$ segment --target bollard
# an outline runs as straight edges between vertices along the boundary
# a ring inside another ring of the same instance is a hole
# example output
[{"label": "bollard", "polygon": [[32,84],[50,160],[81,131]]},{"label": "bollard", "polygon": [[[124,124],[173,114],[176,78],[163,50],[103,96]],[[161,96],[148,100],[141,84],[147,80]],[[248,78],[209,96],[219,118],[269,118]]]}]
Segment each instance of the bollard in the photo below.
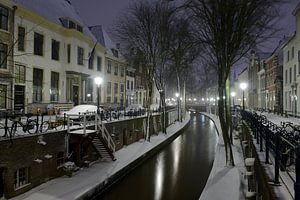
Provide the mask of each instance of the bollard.
[{"label": "bollard", "polygon": [[275,174],[274,183],[275,184],[279,185],[280,184],[279,180],[279,176],[280,160],[280,137],[279,133],[281,132],[276,132],[275,139],[276,140],[275,143],[275,168],[274,166],[275,170]]},{"label": "bollard", "polygon": [[295,168],[296,174],[296,180],[294,184],[295,200],[300,200],[300,146],[299,142],[298,142],[295,149],[296,157],[296,164],[295,166],[296,170]]},{"label": "bollard", "polygon": [[265,164],[269,164],[269,133],[270,135],[269,131],[268,126],[266,126],[265,129]]}]

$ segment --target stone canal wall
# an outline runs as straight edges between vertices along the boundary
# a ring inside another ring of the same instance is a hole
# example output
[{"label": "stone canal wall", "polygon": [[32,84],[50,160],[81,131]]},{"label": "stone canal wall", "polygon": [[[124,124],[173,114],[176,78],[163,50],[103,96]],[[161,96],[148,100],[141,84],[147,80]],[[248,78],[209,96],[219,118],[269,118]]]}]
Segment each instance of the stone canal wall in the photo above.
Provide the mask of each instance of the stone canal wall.
[{"label": "stone canal wall", "polygon": [[[51,179],[64,175],[63,164],[67,161],[73,161],[78,167],[83,167],[85,162],[91,163],[100,158],[88,137],[78,136],[70,136],[70,149],[71,155],[67,156],[66,153],[65,136],[67,133],[66,129],[65,131],[38,134],[26,135],[10,139],[0,139],[0,192],[2,189],[4,198],[10,198],[23,193]],[[124,145],[129,145],[143,138],[145,134],[144,125],[145,117],[138,117],[135,118],[105,123],[105,125],[115,142],[116,146],[116,150],[122,149]],[[153,115],[152,120],[154,125],[150,129],[150,134],[156,134],[161,130],[160,119],[160,115]]]}]

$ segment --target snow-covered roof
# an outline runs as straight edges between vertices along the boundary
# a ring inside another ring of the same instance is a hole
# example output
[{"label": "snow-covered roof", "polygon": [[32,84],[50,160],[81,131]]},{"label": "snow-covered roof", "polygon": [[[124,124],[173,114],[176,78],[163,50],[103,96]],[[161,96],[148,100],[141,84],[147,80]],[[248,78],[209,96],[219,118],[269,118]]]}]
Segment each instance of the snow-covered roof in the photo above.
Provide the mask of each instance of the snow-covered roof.
[{"label": "snow-covered roof", "polygon": [[118,58],[124,59],[122,58],[124,58],[120,53],[117,46],[112,40],[109,36],[107,32],[105,30],[101,25],[97,25],[95,26],[89,27],[91,31],[94,35],[98,42],[107,48],[107,54],[111,56],[116,57],[113,52],[113,49],[117,51],[118,51]]},{"label": "snow-covered roof", "polygon": [[75,21],[77,23],[81,26],[83,27],[83,34],[84,34],[90,37],[95,41],[96,40],[94,36],[90,31],[88,27],[86,26],[81,18],[78,13],[72,5],[69,0],[13,0],[17,6],[20,6],[32,11],[33,12],[45,18],[50,21],[59,25],[62,25],[60,18],[68,18]]}]

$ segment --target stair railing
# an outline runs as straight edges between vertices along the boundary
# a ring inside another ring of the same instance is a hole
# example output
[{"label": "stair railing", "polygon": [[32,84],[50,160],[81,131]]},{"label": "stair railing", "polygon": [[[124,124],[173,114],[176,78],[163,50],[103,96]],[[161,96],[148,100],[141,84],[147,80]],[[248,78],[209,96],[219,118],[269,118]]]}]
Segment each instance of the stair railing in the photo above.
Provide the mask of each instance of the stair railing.
[{"label": "stair railing", "polygon": [[[95,120],[96,124],[95,128],[97,132],[101,133],[102,138],[106,141],[109,148],[110,149],[113,151],[113,155],[115,152],[115,145],[114,141],[109,133],[105,127],[105,126],[101,120],[100,116],[96,114],[95,115]],[[98,130],[99,128],[99,132]]]}]

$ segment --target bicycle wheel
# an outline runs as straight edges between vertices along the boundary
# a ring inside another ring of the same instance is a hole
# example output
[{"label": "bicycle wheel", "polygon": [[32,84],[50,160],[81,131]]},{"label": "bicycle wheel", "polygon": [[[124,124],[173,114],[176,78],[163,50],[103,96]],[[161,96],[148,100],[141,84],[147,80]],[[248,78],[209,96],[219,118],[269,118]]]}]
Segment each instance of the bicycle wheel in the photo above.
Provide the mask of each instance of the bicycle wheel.
[{"label": "bicycle wheel", "polygon": [[48,121],[44,121],[41,126],[40,129],[40,130],[42,133],[47,132],[50,126],[49,122]]},{"label": "bicycle wheel", "polygon": [[37,122],[33,120],[29,120],[31,121],[28,121],[26,127],[27,125],[27,130],[29,134],[32,134],[36,132],[37,126]]},{"label": "bicycle wheel", "polygon": [[0,124],[0,137],[5,137],[8,135],[5,135],[5,125],[1,123]]},{"label": "bicycle wheel", "polygon": [[58,121],[56,122],[55,122],[54,126],[56,131],[57,129],[58,131],[63,129],[64,125],[64,121]]}]

